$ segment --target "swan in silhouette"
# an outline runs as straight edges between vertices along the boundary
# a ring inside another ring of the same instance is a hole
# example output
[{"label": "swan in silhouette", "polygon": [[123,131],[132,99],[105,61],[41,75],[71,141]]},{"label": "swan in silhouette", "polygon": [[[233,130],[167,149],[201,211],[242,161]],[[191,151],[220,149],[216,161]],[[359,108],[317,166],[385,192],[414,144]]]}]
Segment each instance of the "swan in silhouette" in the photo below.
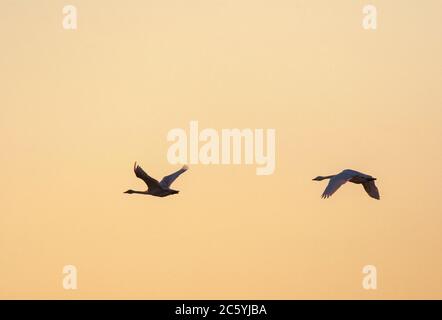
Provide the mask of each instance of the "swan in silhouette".
[{"label": "swan in silhouette", "polygon": [[145,182],[148,188],[147,191],[137,191],[130,189],[123,193],[134,194],[132,193],[150,195],[160,197],[165,197],[170,195],[179,193],[179,191],[177,190],[170,189],[171,184],[183,173],[188,170],[188,166],[184,165],[181,169],[165,177],[159,182],[155,179],[151,177],[135,162],[134,167],[134,171],[136,176]]},{"label": "swan in silhouette", "polygon": [[354,170],[347,169],[336,175],[324,176],[319,176],[313,179],[315,181],[321,181],[325,179],[330,179],[328,184],[322,195],[322,198],[328,198],[334,194],[342,185],[349,181],[350,182],[358,184],[362,184],[365,190],[369,196],[375,199],[379,200],[380,198],[379,192],[374,181],[377,179],[373,177]]}]

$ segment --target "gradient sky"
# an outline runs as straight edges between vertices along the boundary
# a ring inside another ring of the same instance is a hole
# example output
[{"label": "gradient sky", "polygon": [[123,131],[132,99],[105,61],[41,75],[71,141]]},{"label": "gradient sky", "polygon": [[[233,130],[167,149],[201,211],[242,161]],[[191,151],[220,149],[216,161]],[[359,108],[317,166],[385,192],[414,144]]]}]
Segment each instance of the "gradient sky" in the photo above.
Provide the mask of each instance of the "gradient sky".
[{"label": "gradient sky", "polygon": [[[3,0],[0,5],[0,250],[0,298],[42,298],[245,299],[350,298],[442,298],[442,168],[442,37],[441,0],[398,0],[368,1],[284,0],[92,1],[27,1]],[[144,184],[133,175],[132,166],[136,159],[150,175],[159,178],[179,168],[166,162],[167,132],[174,128],[188,128],[189,121],[198,120],[201,128],[276,128],[276,172],[269,176],[255,176],[255,165],[194,165],[173,184],[181,193],[165,199],[122,194],[127,188],[142,189]],[[382,201],[371,200],[359,185],[346,185],[329,200],[319,198],[326,184],[310,181],[314,176],[333,174],[350,167],[377,177]],[[362,28],[362,6],[370,2],[378,7],[378,30],[369,32]],[[78,291],[65,291],[62,286],[62,267],[70,263],[78,267]],[[378,271],[378,290],[368,292],[361,287],[363,265],[374,264]],[[78,31],[62,29],[62,6],[72,4],[78,8]]]}]

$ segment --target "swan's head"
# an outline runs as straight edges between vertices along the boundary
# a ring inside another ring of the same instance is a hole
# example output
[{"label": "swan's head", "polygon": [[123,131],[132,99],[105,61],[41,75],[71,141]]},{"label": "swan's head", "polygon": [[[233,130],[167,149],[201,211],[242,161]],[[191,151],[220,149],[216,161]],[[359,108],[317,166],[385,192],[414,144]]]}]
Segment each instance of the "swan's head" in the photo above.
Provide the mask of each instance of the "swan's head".
[{"label": "swan's head", "polygon": [[123,193],[133,194],[135,192],[131,189],[128,190]]},{"label": "swan's head", "polygon": [[325,179],[325,177],[319,176],[315,177],[317,178],[311,179],[314,181],[321,181]]}]

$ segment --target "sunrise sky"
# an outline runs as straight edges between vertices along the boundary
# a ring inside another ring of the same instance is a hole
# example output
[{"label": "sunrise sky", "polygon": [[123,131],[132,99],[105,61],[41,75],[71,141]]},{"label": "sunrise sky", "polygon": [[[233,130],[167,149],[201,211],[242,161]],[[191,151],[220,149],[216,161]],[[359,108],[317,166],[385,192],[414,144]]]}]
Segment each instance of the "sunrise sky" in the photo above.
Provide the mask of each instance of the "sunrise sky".
[{"label": "sunrise sky", "polygon": [[[113,0],[31,1],[2,0],[0,4],[0,298],[110,299],[305,299],[442,298],[442,87],[442,2],[438,0],[327,1],[311,0],[143,0],[126,2]],[[181,193],[165,198],[123,194],[128,188],[143,189],[145,185],[132,174],[134,160],[156,179],[181,167],[167,162],[167,133],[174,128],[188,129],[191,120],[198,121],[201,128],[272,128],[276,130],[276,169],[273,175],[257,176],[256,165],[194,165],[172,185]],[[327,183],[311,181],[315,176],[334,174],[348,167],[376,176],[382,200],[370,199],[359,185],[347,184],[329,200],[319,198]],[[362,7],[371,2],[378,10],[377,30],[362,29]],[[62,8],[69,3],[78,9],[78,30],[64,30]],[[78,290],[65,290],[62,285],[64,265],[75,265],[78,270]],[[361,286],[364,265],[376,265],[378,290],[366,290]]]}]

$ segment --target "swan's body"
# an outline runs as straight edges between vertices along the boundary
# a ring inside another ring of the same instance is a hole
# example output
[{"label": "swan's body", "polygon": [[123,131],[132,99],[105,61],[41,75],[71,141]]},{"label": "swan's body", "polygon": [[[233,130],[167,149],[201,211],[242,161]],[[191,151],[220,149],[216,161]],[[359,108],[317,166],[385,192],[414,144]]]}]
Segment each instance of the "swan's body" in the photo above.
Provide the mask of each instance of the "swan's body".
[{"label": "swan's body", "polygon": [[136,191],[130,189],[124,192],[130,194],[136,193],[137,194],[153,195],[151,196],[163,197],[179,193],[179,191],[177,190],[170,189],[171,184],[173,183],[178,176],[187,171],[188,167],[185,165],[179,170],[167,176],[163,177],[163,179],[159,182],[155,179],[151,177],[139,166],[135,162],[134,167],[134,171],[136,176],[145,182],[148,188],[146,191]]},{"label": "swan's body", "polygon": [[312,180],[321,181],[325,179],[330,179],[328,184],[322,195],[322,198],[328,198],[332,195],[344,184],[349,181],[350,182],[358,184],[362,184],[365,190],[369,196],[375,199],[379,200],[380,198],[379,192],[374,182],[377,179],[373,177],[354,170],[347,169],[336,175],[324,176],[318,176]]}]

